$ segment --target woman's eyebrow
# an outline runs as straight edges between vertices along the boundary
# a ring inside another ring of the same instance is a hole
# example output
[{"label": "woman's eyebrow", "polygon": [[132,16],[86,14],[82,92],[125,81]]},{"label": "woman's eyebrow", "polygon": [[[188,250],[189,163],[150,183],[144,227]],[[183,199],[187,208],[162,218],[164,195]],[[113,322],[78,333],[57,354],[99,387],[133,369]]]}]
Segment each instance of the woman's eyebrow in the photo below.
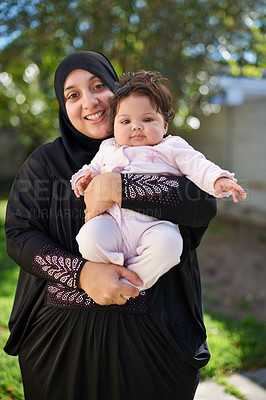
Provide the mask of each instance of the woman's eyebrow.
[{"label": "woman's eyebrow", "polygon": [[69,86],[65,88],[64,91],[66,91],[74,88],[74,86]]},{"label": "woman's eyebrow", "polygon": [[[63,90],[65,91],[75,88],[75,85],[72,85],[67,87]],[[98,77],[94,75],[93,75],[89,78],[89,82],[95,79],[96,78]]]}]

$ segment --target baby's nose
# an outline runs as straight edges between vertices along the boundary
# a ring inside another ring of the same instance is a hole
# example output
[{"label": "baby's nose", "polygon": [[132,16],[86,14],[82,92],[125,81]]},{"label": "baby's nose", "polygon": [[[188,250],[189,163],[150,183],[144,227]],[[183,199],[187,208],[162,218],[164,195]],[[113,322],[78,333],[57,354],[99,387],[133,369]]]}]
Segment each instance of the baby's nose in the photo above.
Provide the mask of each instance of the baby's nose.
[{"label": "baby's nose", "polygon": [[142,130],[142,125],[139,123],[133,123],[132,126],[132,130],[134,131],[138,130]]}]

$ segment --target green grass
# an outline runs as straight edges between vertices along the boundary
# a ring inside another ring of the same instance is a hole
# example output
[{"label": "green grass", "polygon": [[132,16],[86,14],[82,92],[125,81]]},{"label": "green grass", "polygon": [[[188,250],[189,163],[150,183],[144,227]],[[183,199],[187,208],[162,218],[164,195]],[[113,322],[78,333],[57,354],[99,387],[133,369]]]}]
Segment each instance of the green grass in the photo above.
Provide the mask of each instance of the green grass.
[{"label": "green grass", "polygon": [[254,369],[264,368],[266,365],[266,332],[264,324],[249,315],[244,321],[234,321],[221,314],[212,315],[205,313],[205,322],[207,330],[208,340],[208,345],[212,356],[210,362],[202,370],[202,379],[211,379],[209,378],[219,379],[223,376],[229,375],[233,373]]},{"label": "green grass", "polygon": [[218,383],[224,386],[225,392],[226,392],[234,396],[239,399],[247,400],[245,396],[239,390],[233,386],[229,384],[228,383],[225,377],[219,377],[216,379],[217,383]]},{"label": "green grass", "polygon": [[[226,391],[241,399],[245,399],[243,395],[233,387],[227,384],[226,380],[226,376],[236,372],[266,367],[266,334],[265,326],[250,315],[243,321],[234,321],[221,314],[214,314],[206,310],[205,315],[205,320],[208,336],[208,344],[212,355],[211,360],[206,367],[202,368],[202,379],[213,379],[224,385]],[[19,269],[13,261],[8,257],[6,253],[4,233],[4,220],[6,201],[0,201],[0,308],[0,400],[8,400],[12,399],[19,400],[23,399],[23,392],[20,373],[17,358],[6,355],[2,349],[8,337],[8,331],[7,324],[12,306]]]},{"label": "green grass", "polygon": [[9,334],[8,328],[7,326],[8,320],[12,307],[16,284],[19,270],[16,264],[7,256],[6,251],[4,228],[4,218],[6,205],[6,201],[0,201],[0,283],[1,281],[0,290],[0,367],[0,400],[9,400],[13,399],[20,400],[24,398],[23,393],[21,377],[17,357],[11,357],[6,354],[3,349]]}]

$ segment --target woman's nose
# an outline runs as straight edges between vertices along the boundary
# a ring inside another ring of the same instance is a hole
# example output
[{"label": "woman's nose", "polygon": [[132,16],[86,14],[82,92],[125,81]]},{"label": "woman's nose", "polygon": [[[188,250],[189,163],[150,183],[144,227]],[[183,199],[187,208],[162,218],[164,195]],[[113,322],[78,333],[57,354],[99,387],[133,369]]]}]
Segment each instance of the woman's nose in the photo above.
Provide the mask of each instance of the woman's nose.
[{"label": "woman's nose", "polygon": [[84,108],[89,108],[93,107],[99,103],[99,101],[96,95],[91,93],[92,92],[85,92],[83,96],[83,104],[82,104]]}]

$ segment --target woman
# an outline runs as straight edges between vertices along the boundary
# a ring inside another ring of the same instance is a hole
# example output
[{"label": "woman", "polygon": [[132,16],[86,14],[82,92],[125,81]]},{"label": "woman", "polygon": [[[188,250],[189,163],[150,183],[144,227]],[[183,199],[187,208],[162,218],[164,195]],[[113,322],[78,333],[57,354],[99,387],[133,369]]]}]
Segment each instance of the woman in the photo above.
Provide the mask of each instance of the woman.
[{"label": "woman", "polygon": [[[209,355],[205,340],[206,336],[202,315],[200,281],[195,249],[215,212],[215,200],[201,191],[184,177],[165,177],[163,183],[155,176],[104,174],[95,178],[87,194],[91,205],[90,216],[97,215],[110,207],[115,202],[126,208],[178,223],[184,240],[184,248],[180,264],[166,274],[150,289],[138,295],[138,289],[119,281],[124,278],[139,286],[138,276],[120,265],[96,264],[82,259],[78,252],[75,236],[84,222],[84,203],[71,192],[69,180],[73,173],[95,155],[102,140],[109,136],[108,103],[115,88],[116,74],[108,60],[101,54],[93,52],[77,52],[65,58],[57,69],[55,77],[55,90],[59,102],[60,138],[35,150],[20,170],[12,188],[7,209],[6,225],[7,247],[9,254],[21,267],[14,305],[10,320],[10,336],[4,350],[9,354],[19,356],[26,400],[83,400],[112,400],[151,399],[193,399],[201,367],[207,363]],[[124,296],[132,297],[127,302]]]}]

